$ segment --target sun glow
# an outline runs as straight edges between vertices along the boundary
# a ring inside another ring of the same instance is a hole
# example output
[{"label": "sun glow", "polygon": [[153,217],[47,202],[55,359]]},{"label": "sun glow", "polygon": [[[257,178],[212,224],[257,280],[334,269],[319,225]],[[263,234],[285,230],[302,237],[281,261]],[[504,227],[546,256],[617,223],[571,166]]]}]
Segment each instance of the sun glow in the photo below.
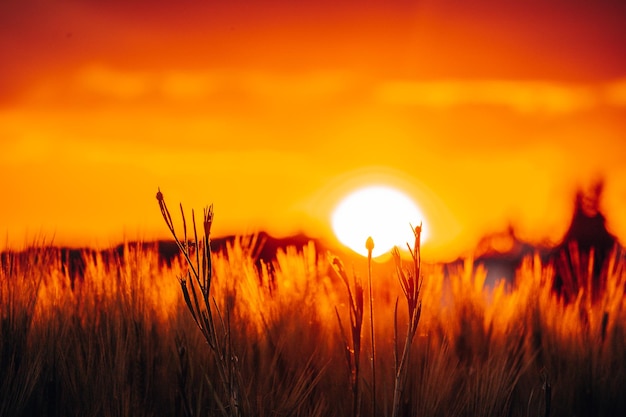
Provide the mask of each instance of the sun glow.
[{"label": "sun glow", "polygon": [[354,191],[343,199],[335,209],[332,215],[332,228],[339,241],[354,251],[367,257],[366,241],[369,236],[375,241],[371,256],[376,257],[387,253],[395,246],[405,250],[407,242],[413,244],[414,236],[411,226],[416,226],[422,223],[422,242],[427,236],[427,227],[422,214],[415,203],[404,193],[394,188],[386,186],[370,186]]}]

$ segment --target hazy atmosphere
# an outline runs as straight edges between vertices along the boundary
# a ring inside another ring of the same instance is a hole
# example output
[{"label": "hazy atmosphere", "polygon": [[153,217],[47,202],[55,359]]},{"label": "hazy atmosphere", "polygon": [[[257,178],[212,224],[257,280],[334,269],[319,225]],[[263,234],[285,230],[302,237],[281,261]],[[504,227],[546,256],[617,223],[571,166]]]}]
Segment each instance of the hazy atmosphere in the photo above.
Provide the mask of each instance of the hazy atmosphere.
[{"label": "hazy atmosphere", "polygon": [[292,417],[605,417],[626,416],[626,147],[626,0],[427,1],[61,0],[0,0],[0,416],[207,417],[287,416]]},{"label": "hazy atmosphere", "polygon": [[608,229],[625,239],[626,156],[626,5],[620,1],[527,1],[514,4],[481,0],[469,3],[457,1],[331,2],[269,2],[61,1],[56,2],[4,0],[0,5],[0,230],[11,246],[21,246],[40,236],[59,244],[107,246],[126,239],[167,237],[153,196],[159,186],[171,201],[198,208],[215,203],[215,235],[265,230],[278,236],[302,231],[314,237],[329,237],[331,210],[351,187],[372,182],[393,184],[411,195],[420,208],[430,229],[425,255],[446,259],[472,247],[482,234],[514,224],[520,235],[533,241],[560,239],[570,219],[574,189],[604,175],[606,179],[605,208]]}]

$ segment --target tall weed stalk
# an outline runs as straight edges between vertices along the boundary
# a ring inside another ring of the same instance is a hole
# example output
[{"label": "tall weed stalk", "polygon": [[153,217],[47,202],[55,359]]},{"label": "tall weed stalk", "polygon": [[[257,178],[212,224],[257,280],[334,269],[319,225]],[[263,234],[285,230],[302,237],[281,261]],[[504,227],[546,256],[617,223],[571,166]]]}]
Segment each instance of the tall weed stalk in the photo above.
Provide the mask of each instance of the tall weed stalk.
[{"label": "tall weed stalk", "polygon": [[368,254],[367,260],[368,264],[368,276],[369,298],[370,327],[371,349],[371,371],[372,375],[371,392],[371,408],[372,416],[377,415],[376,396],[376,347],[375,340],[374,317],[373,297],[372,280],[372,252],[374,248],[374,242],[372,237],[368,237],[365,244]]},{"label": "tall weed stalk", "polygon": [[201,331],[209,347],[215,362],[218,375],[216,382],[207,374],[207,381],[213,391],[215,403],[224,416],[233,416],[250,415],[237,355],[233,347],[230,330],[230,314],[228,305],[223,315],[211,294],[213,272],[210,243],[210,233],[214,215],[212,205],[203,210],[202,234],[199,239],[194,212],[192,209],[192,222],[193,238],[189,240],[185,214],[181,203],[180,209],[183,226],[183,236],[181,241],[175,230],[174,224],[163,195],[159,189],[156,196],[163,218],[167,226],[188,266],[186,275],[178,277],[185,302],[197,326]]},{"label": "tall weed stalk", "polygon": [[398,249],[394,248],[392,254],[396,267],[397,274],[402,290],[407,302],[408,314],[408,319],[406,335],[403,350],[401,357],[398,356],[398,331],[397,326],[398,304],[398,300],[396,299],[394,310],[394,362],[395,376],[394,380],[393,417],[399,416],[402,396],[406,382],[410,359],[411,347],[417,330],[421,315],[421,303],[420,296],[422,284],[421,265],[421,225],[414,228],[414,233],[415,239],[413,248],[407,243],[412,259],[413,270],[405,270],[402,265],[400,254]]},{"label": "tall weed stalk", "polygon": [[341,319],[338,309],[335,307],[342,338],[345,348],[345,356],[350,376],[353,400],[352,409],[352,416],[359,417],[361,413],[360,366],[361,342],[361,333],[362,329],[364,308],[363,287],[359,278],[354,274],[353,284],[351,285],[342,263],[338,258],[329,255],[329,261],[336,274],[340,277],[346,288],[349,300],[350,328],[350,340],[348,337]]}]

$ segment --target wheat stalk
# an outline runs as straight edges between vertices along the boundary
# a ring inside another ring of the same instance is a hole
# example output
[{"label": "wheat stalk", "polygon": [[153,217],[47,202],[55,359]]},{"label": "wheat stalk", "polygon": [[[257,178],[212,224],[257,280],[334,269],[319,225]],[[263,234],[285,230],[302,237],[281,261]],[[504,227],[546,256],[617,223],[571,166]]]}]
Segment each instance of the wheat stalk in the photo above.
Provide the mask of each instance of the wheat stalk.
[{"label": "wheat stalk", "polygon": [[394,339],[396,340],[394,354],[395,373],[394,388],[393,411],[392,417],[397,417],[400,412],[400,404],[406,380],[410,357],[411,345],[417,330],[421,314],[421,305],[420,294],[422,285],[421,266],[421,224],[413,229],[415,238],[413,248],[407,243],[413,262],[413,271],[405,270],[402,265],[400,253],[397,247],[393,248],[392,255],[395,262],[398,279],[407,302],[409,320],[402,355],[400,359],[398,357],[397,334],[397,316],[398,300],[396,299],[394,314]]},{"label": "wheat stalk", "polygon": [[338,310],[335,306],[335,310],[337,317],[341,334],[345,348],[346,361],[351,378],[351,385],[353,397],[352,411],[352,415],[356,417],[360,416],[361,393],[359,384],[360,372],[361,336],[364,309],[363,286],[355,274],[352,287],[343,266],[342,262],[336,257],[329,255],[329,262],[333,269],[343,282],[347,290],[349,302],[351,341],[349,341]]},{"label": "wheat stalk", "polygon": [[[212,205],[203,210],[203,234],[199,240],[196,224],[195,214],[192,209],[193,239],[191,245],[187,237],[187,224],[182,204],[180,204],[184,240],[180,240],[175,230],[173,221],[164,199],[163,195],[159,189],[156,196],[163,218],[180,251],[187,263],[188,267],[186,276],[178,277],[185,302],[197,326],[201,331],[212,353],[217,365],[218,377],[222,387],[227,394],[226,406],[214,387],[213,392],[215,400],[224,416],[236,416],[247,415],[247,403],[243,396],[243,385],[238,363],[238,358],[233,350],[232,342],[230,336],[230,315],[227,307],[225,319],[220,311],[215,300],[210,293],[212,281],[212,266],[210,242],[210,234],[214,216]],[[207,381],[213,387],[213,382],[207,377]]]}]

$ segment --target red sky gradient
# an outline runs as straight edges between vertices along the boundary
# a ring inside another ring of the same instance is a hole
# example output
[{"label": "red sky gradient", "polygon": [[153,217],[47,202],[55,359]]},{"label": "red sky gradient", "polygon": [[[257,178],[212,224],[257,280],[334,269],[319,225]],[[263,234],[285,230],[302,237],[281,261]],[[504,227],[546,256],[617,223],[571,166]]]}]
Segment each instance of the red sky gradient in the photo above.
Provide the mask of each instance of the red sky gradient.
[{"label": "red sky gradient", "polygon": [[0,3],[0,226],[9,245],[23,245],[41,234],[59,244],[106,246],[124,239],[167,237],[154,196],[159,185],[172,207],[181,201],[189,208],[215,203],[217,234],[250,232],[262,229],[280,235],[303,231],[313,236],[329,237],[329,213],[342,194],[355,185],[384,181],[404,188],[421,206],[432,233],[425,254],[446,259],[472,247],[483,233],[502,229],[511,221],[523,237],[536,241],[559,239],[569,220],[573,190],[603,174],[607,181],[604,204],[610,230],[626,240],[626,4],[622,1],[535,0],[520,2],[473,1],[317,2],[117,1],[31,1],[5,0]]}]

